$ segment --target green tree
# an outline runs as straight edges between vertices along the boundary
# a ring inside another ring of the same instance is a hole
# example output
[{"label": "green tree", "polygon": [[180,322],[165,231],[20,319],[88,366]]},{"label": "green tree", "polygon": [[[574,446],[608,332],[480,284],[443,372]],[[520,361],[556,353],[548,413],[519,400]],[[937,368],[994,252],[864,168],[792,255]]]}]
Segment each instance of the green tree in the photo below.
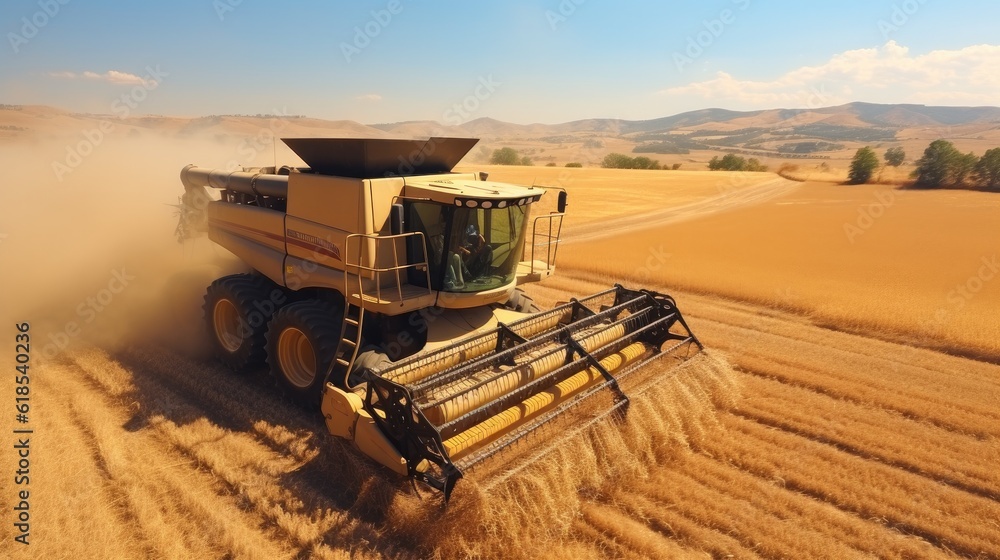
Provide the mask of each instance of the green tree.
[{"label": "green tree", "polygon": [[656,170],[661,169],[659,162],[644,156],[640,156],[633,158],[621,153],[610,153],[602,160],[602,167],[606,168],[629,169],[649,169]]},{"label": "green tree", "polygon": [[765,172],[769,169],[767,166],[762,164],[758,159],[754,158],[749,158],[746,163],[745,171],[752,172]]},{"label": "green tree", "polygon": [[858,149],[851,162],[849,174],[849,182],[852,184],[861,184],[869,181],[879,165],[879,160],[873,149],[866,147]]},{"label": "green tree", "polygon": [[608,153],[602,161],[602,168],[628,169],[633,168],[634,163],[632,158],[624,154],[618,153]]},{"label": "green tree", "polygon": [[709,169],[712,170],[737,171],[745,171],[748,163],[746,159],[735,154],[730,153],[720,158],[717,156],[713,157],[709,163]]},{"label": "green tree", "polygon": [[519,160],[519,165],[526,166],[532,166],[533,162],[530,157],[526,156],[524,156]]},{"label": "green tree", "polygon": [[1000,148],[993,148],[985,152],[976,165],[974,171],[974,176],[979,184],[984,187],[994,189],[1000,187]]},{"label": "green tree", "polygon": [[956,158],[951,170],[950,177],[950,183],[957,186],[965,184],[967,178],[973,174],[975,168],[980,158],[971,152],[966,154],[961,154]]},{"label": "green tree", "polygon": [[565,167],[570,168],[581,168],[583,167],[582,163],[576,162],[570,162],[565,165]]},{"label": "green tree", "polygon": [[653,160],[645,156],[638,156],[632,160],[632,168],[637,169],[660,169],[660,166],[657,160]]},{"label": "green tree", "polygon": [[906,155],[904,150],[900,147],[894,147],[887,150],[884,155],[884,159],[887,165],[894,167],[900,166],[905,160]]},{"label": "green tree", "polygon": [[724,156],[720,161],[722,170],[735,171],[740,171],[745,170],[747,163],[746,159],[731,153]]},{"label": "green tree", "polygon": [[517,165],[521,163],[521,159],[517,151],[509,147],[506,147],[494,150],[489,163],[496,165]]},{"label": "green tree", "polygon": [[945,185],[953,178],[953,171],[957,162],[963,155],[954,146],[951,142],[942,139],[933,141],[925,150],[921,158],[916,162],[917,167],[913,174],[916,179],[916,186],[932,188]]}]

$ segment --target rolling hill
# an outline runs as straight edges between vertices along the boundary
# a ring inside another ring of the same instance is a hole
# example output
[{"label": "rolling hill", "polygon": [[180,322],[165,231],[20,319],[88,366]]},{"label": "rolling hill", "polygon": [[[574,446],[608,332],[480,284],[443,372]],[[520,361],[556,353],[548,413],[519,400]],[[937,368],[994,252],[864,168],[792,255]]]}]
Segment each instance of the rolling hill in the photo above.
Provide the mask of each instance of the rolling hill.
[{"label": "rolling hill", "polygon": [[285,115],[218,115],[187,117],[146,115],[122,118],[118,115],[82,114],[44,106],[0,105],[0,141],[26,142],[78,135],[110,121],[114,135],[183,137],[200,136],[224,144],[268,144],[275,137],[396,137],[457,136],[481,138],[482,142],[469,156],[469,162],[485,162],[493,149],[511,145],[540,164],[579,161],[594,166],[610,151],[682,157],[681,161],[697,163],[721,152],[743,153],[771,161],[792,158],[846,159],[860,146],[871,145],[878,147],[901,146],[914,155],[930,141],[941,137],[954,141],[961,150],[982,151],[1000,144],[1000,107],[953,107],[857,102],[839,106],[810,109],[779,109],[744,111],[710,108],[655,119],[635,120],[596,118],[553,124],[516,124],[485,117],[454,125],[425,120],[373,124]]}]

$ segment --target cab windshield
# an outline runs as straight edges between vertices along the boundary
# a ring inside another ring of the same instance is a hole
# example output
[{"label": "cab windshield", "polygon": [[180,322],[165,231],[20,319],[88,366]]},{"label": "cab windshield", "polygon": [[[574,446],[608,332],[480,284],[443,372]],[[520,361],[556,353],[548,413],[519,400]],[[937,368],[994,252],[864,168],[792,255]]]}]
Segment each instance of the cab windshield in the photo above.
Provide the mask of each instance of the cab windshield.
[{"label": "cab windshield", "polygon": [[[528,205],[486,209],[448,206],[426,202],[411,203],[407,218],[410,231],[423,231],[427,239],[432,285],[434,289],[463,293],[484,291],[502,287],[514,281],[517,265],[520,261],[527,222]],[[419,282],[419,278],[411,278],[411,282]]]}]

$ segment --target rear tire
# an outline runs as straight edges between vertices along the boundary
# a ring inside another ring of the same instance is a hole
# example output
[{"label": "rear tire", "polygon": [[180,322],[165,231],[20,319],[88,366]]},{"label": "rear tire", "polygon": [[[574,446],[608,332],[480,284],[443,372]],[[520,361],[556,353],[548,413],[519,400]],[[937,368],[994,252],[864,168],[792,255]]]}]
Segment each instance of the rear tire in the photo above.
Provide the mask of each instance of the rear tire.
[{"label": "rear tire", "polygon": [[504,304],[507,309],[522,313],[536,313],[541,311],[532,298],[526,294],[521,288],[515,288],[508,301]]},{"label": "rear tire", "polygon": [[334,359],[340,340],[343,308],[327,302],[312,300],[293,303],[283,308],[275,314],[267,330],[266,341],[267,362],[278,385],[290,398],[311,407],[319,405],[330,366]]},{"label": "rear tire", "polygon": [[204,300],[204,316],[214,353],[219,360],[234,371],[243,372],[260,365],[264,360],[265,332],[273,314],[284,300],[284,296],[274,301],[273,292],[278,288],[264,277],[248,274],[236,274],[217,279],[208,287]]}]

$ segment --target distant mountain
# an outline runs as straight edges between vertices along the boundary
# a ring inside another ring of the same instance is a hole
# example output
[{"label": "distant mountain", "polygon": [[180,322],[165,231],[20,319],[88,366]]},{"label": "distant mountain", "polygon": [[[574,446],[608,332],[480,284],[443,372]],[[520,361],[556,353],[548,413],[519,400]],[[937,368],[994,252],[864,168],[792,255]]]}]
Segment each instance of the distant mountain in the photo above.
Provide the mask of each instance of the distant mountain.
[{"label": "distant mountain", "polygon": [[757,116],[766,111],[760,111],[742,112],[716,108],[686,112],[672,116],[649,120],[635,121],[625,121],[623,125],[626,132],[643,132],[662,131],[704,125],[710,123],[721,123],[736,119]]},{"label": "distant mountain", "polygon": [[781,109],[750,111],[736,111],[719,108],[702,109],[654,119],[640,120],[607,119],[595,118],[555,124],[518,124],[505,122],[490,118],[480,118],[458,125],[445,127],[433,121],[415,121],[370,125],[374,128],[390,133],[429,134],[446,130],[466,135],[487,138],[540,138],[551,136],[586,134],[615,137],[654,133],[673,133],[706,130],[726,132],[754,127],[777,129],[821,124],[832,127],[876,128],[896,131],[912,127],[942,127],[964,125],[989,125],[1000,124],[1000,107],[953,107],[906,104],[879,104],[856,102],[838,106],[812,109]]},{"label": "distant mountain", "polygon": [[214,115],[193,118],[146,115],[121,119],[119,115],[80,114],[42,106],[0,105],[0,141],[24,141],[32,138],[74,135],[105,120],[115,123],[117,132],[135,135],[152,134],[181,137],[204,136],[223,143],[257,136],[318,137],[410,138],[434,136],[474,137],[482,140],[468,157],[486,162],[493,149],[505,146],[514,147],[537,162],[597,161],[610,151],[668,155],[733,152],[774,159],[822,157],[848,157],[860,146],[904,146],[910,154],[922,149],[930,139],[947,138],[964,143],[963,149],[978,149],[1000,145],[1000,107],[954,107],[856,102],[838,106],[809,109],[780,109],[745,111],[710,108],[647,120],[593,118],[554,124],[517,124],[484,117],[457,124],[428,121],[409,121],[368,125],[348,120],[328,120],[298,116],[252,115]]},{"label": "distant mountain", "polygon": [[819,110],[826,112],[852,112],[868,123],[879,126],[903,127],[944,125],[949,126],[971,124],[1000,123],[1000,107],[961,107],[931,106],[908,104],[896,104],[890,105],[856,102],[851,104]]}]

